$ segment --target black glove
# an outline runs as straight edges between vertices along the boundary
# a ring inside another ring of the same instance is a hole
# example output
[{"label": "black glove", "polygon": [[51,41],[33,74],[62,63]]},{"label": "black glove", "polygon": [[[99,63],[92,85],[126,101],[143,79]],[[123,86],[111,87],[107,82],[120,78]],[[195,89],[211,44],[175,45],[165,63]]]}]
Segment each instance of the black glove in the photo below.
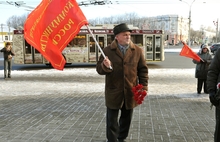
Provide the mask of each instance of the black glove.
[{"label": "black glove", "polygon": [[205,62],[201,59],[200,58],[200,63],[204,63]]},{"label": "black glove", "polygon": [[207,63],[207,60],[203,59],[203,62],[206,63]]},{"label": "black glove", "polygon": [[207,60],[203,59],[200,59],[200,63],[207,63]]},{"label": "black glove", "polygon": [[209,99],[211,103],[215,106],[219,106],[219,101],[216,99],[215,94],[214,92],[210,92],[209,95]]}]

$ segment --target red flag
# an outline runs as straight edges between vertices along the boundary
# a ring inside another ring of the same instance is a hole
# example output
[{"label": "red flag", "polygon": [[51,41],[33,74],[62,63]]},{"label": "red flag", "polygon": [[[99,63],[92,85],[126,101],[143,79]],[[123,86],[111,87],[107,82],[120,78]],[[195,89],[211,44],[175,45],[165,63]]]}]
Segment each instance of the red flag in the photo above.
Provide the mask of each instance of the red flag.
[{"label": "red flag", "polygon": [[200,61],[200,57],[186,44],[183,42],[183,45],[185,46],[183,46],[181,51],[180,54],[182,56],[188,57],[193,59],[197,61]]},{"label": "red flag", "polygon": [[63,50],[66,46],[78,33],[80,29],[83,25],[88,25],[88,21],[79,7],[76,0],[43,0],[29,15],[24,25],[24,36],[27,42],[35,48],[50,62],[53,67],[59,70],[63,70],[64,66],[66,62],[62,54]]}]

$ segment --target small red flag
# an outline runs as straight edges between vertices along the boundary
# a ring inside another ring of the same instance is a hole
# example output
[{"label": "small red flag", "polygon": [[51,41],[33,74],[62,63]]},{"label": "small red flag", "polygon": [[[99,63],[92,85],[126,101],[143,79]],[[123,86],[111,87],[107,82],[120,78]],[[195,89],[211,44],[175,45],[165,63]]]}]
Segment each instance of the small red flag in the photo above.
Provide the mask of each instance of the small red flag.
[{"label": "small red flag", "polygon": [[80,28],[84,25],[88,25],[88,21],[79,7],[76,0],[43,0],[29,15],[24,25],[24,36],[27,42],[35,48],[50,62],[53,67],[59,70],[63,70],[64,66],[66,62],[62,54],[63,50],[66,46],[79,32]]},{"label": "small red flag", "polygon": [[182,42],[184,46],[183,46],[181,51],[179,55],[182,56],[188,57],[193,59],[197,61],[200,61],[200,58],[188,45],[183,42]]}]

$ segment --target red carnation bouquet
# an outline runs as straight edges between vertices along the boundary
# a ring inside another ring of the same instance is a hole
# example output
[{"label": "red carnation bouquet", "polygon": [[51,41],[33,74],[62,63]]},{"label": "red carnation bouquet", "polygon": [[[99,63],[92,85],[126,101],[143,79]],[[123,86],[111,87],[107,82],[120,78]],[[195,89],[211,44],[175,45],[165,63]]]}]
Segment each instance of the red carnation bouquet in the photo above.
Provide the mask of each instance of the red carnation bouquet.
[{"label": "red carnation bouquet", "polygon": [[217,90],[219,90],[220,88],[220,83],[218,83],[217,86]]},{"label": "red carnation bouquet", "polygon": [[220,81],[217,85],[217,93],[215,95],[216,99],[219,100],[220,100]]},{"label": "red carnation bouquet", "polygon": [[147,93],[144,89],[143,91],[143,85],[142,84],[138,84],[138,85],[132,88],[132,91],[134,95],[134,100],[135,100],[137,104],[142,104],[144,100],[144,99],[147,95]]}]

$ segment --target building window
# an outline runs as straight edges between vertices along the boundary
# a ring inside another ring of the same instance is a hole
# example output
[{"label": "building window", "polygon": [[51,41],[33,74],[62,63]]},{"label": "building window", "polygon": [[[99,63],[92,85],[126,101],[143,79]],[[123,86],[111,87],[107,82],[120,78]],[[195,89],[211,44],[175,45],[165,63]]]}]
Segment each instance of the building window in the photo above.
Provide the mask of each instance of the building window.
[{"label": "building window", "polygon": [[9,40],[7,35],[6,37],[5,35],[5,40]]}]

